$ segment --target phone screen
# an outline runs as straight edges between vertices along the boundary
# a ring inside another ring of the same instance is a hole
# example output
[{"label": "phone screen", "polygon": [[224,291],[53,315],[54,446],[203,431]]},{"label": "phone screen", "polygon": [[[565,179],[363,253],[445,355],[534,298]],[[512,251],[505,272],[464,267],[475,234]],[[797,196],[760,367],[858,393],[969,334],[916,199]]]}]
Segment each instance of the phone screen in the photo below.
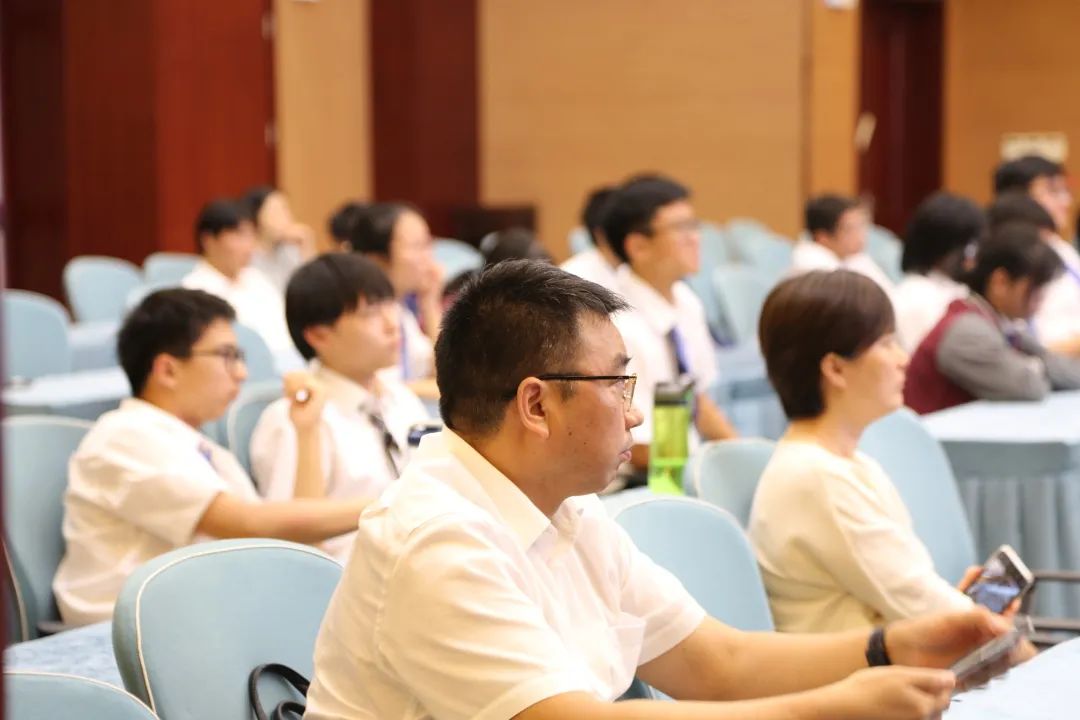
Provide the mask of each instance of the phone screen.
[{"label": "phone screen", "polygon": [[1026,582],[1011,566],[1000,553],[996,553],[986,563],[981,574],[965,593],[975,602],[986,607],[997,614],[1003,612],[1013,600],[1017,598],[1025,588]]}]

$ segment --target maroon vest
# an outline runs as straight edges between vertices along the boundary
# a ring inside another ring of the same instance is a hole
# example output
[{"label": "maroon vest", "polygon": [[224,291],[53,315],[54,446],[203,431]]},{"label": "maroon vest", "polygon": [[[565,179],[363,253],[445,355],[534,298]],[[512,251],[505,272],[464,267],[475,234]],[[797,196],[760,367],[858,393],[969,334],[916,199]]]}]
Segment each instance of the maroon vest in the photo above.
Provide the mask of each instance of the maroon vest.
[{"label": "maroon vest", "polygon": [[937,366],[936,360],[938,348],[943,337],[953,322],[962,315],[976,313],[994,322],[986,311],[970,299],[958,299],[949,304],[943,316],[920,344],[909,362],[904,392],[905,404],[921,415],[972,401],[976,398],[944,375]]}]

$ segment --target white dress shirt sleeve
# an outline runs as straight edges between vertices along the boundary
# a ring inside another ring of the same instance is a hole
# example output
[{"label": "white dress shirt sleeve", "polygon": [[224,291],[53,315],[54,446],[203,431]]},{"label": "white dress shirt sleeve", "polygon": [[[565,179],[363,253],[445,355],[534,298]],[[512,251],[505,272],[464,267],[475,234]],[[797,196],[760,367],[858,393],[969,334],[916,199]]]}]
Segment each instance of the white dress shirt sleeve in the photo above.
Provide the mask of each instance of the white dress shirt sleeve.
[{"label": "white dress shirt sleeve", "polygon": [[[854,478],[837,473],[827,468],[814,468],[823,474],[820,485],[825,501],[821,534],[813,543],[824,553],[823,564],[841,585],[845,586],[852,595],[881,614],[888,621],[971,607],[971,601],[937,574],[928,552],[911,528],[894,521],[880,494],[872,492]],[[893,488],[889,488],[892,499],[902,506],[902,501]]]},{"label": "white dress shirt sleeve", "polygon": [[[213,499],[225,489],[225,484],[209,462],[199,456],[197,448],[177,448],[150,436],[126,432],[113,432],[101,443],[78,453],[72,459],[70,468],[71,480],[69,492],[88,494],[87,500],[129,523],[176,546],[190,544],[204,513]],[[191,457],[178,456],[188,449]]]},{"label": "white dress shirt sleeve", "polygon": [[481,524],[457,516],[448,521],[434,520],[412,532],[390,578],[382,613],[376,624],[376,646],[382,661],[413,692],[428,715],[446,720],[505,720],[547,697],[588,689],[575,671],[575,660],[534,601],[522,589],[529,582],[507,553]]}]

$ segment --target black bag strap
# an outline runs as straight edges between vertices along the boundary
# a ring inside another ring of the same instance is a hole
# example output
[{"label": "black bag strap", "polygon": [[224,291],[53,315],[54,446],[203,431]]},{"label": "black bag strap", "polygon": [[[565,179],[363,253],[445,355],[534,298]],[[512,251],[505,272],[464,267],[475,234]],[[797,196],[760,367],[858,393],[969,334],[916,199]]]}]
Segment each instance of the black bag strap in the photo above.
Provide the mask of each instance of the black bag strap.
[{"label": "black bag strap", "polygon": [[310,683],[305,677],[295,670],[285,665],[278,663],[269,663],[258,666],[251,671],[248,682],[248,691],[250,704],[256,720],[287,720],[287,712],[293,712],[299,716],[303,715],[305,708],[304,704],[294,701],[284,701],[278,704],[269,716],[266,713],[258,694],[258,682],[264,673],[280,677],[293,687],[306,698]]}]

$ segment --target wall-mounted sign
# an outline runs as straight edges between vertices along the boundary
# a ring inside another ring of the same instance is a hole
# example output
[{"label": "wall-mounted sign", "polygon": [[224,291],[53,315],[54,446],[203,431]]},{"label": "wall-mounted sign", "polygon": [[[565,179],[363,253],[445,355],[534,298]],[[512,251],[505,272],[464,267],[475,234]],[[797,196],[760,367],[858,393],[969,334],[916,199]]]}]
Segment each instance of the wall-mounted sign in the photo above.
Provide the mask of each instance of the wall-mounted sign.
[{"label": "wall-mounted sign", "polygon": [[1027,155],[1038,155],[1059,163],[1064,163],[1068,155],[1068,141],[1064,132],[1018,132],[1003,134],[1000,151],[1002,160],[1011,160]]}]

